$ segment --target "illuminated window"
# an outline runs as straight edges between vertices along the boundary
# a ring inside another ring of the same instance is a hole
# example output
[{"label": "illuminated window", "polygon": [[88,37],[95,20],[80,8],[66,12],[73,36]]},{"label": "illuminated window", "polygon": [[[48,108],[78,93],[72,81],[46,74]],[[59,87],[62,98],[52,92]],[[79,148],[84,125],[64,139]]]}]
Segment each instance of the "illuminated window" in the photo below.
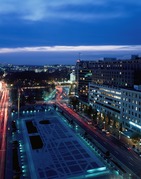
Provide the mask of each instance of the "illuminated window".
[{"label": "illuminated window", "polygon": [[136,104],[138,104],[138,101],[136,101]]}]

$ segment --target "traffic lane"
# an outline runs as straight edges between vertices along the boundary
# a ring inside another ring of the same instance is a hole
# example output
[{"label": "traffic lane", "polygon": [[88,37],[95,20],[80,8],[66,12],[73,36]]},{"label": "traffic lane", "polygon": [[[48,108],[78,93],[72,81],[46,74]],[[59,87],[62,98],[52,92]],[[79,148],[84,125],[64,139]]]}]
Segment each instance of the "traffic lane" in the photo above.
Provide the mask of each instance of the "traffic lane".
[{"label": "traffic lane", "polygon": [[[83,129],[84,127],[84,129],[87,133],[91,133],[91,134],[96,141],[97,139],[99,143],[105,145],[105,148],[109,148],[110,147],[106,144],[109,143],[108,139],[104,137],[106,136],[101,135],[97,130],[91,128],[93,127],[90,126],[84,121],[83,120],[80,116],[71,109],[67,107],[65,107],[65,110],[68,110],[65,112],[69,115],[74,115],[72,116],[74,119],[75,121],[77,118],[77,122],[79,122],[79,124]],[[110,145],[115,145],[111,143]],[[116,146],[117,145],[113,146],[116,147]]]},{"label": "traffic lane", "polygon": [[[104,139],[98,135],[97,136],[98,137],[94,137],[97,135],[93,135],[92,133],[93,138],[96,140],[105,148],[116,158],[122,163],[126,166],[137,175],[140,175],[141,167],[140,168],[141,164],[141,160],[136,160],[136,158],[127,150],[119,148],[119,146],[117,146],[108,140],[108,138],[106,141],[106,135]],[[132,166],[137,166],[135,167]]]},{"label": "traffic lane", "polygon": [[119,140],[115,138],[115,137],[111,135],[110,137],[109,137],[111,141],[120,147],[121,147],[128,150],[126,146]]},{"label": "traffic lane", "polygon": [[[126,166],[132,171],[138,175],[141,175],[141,159],[139,158],[134,157],[134,155],[124,148],[123,149],[116,145],[116,143],[113,143],[113,142],[109,140],[109,136],[104,136],[100,134],[98,134],[98,130],[96,133],[96,130],[93,130],[93,131],[97,136],[96,138],[95,135],[91,134],[95,140],[96,140],[105,148],[122,163]],[[137,166],[135,167],[132,166]]]},{"label": "traffic lane", "polygon": [[1,141],[0,156],[1,154],[0,160],[0,164],[1,178],[3,179],[4,177],[5,162],[6,148],[6,129],[8,117],[7,112],[8,114],[8,90],[3,90],[2,97],[0,101],[0,106],[2,110],[1,111],[2,117],[3,115],[1,123],[2,135]]},{"label": "traffic lane", "polygon": [[124,145],[124,143],[112,136],[110,136],[110,140],[114,143],[118,145],[116,146],[118,146],[124,150],[129,152],[133,154],[131,155],[134,155],[135,158],[141,160],[141,159],[137,153],[131,148],[128,148],[128,146]]}]

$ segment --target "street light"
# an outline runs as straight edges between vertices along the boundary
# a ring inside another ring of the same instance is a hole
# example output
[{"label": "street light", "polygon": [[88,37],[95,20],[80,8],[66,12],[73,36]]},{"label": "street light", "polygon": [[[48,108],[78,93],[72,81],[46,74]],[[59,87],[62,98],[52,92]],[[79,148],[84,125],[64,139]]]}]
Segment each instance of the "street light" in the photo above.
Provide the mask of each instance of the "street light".
[{"label": "street light", "polygon": [[99,118],[97,116],[97,126],[99,122]]},{"label": "street light", "polygon": [[105,121],[103,122],[104,126],[103,128],[105,131]]},{"label": "street light", "polygon": [[19,120],[20,112],[20,89],[18,89],[18,118]]},{"label": "street light", "polygon": [[121,137],[121,131],[119,129],[119,141]]}]

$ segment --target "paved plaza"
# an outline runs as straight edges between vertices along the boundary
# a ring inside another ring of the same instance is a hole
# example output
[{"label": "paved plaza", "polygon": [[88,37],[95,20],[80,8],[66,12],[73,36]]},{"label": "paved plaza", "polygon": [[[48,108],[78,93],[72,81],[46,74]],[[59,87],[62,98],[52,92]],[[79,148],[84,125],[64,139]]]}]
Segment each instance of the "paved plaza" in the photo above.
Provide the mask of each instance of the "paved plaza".
[{"label": "paved plaza", "polygon": [[[23,133],[23,139],[22,143],[25,143],[25,148],[28,160],[30,167],[30,172],[31,178],[38,179],[52,179],[56,178],[60,179],[73,178],[86,178],[107,175],[109,171],[101,160],[95,155],[91,149],[86,146],[77,133],[72,130],[68,125],[64,118],[59,115],[56,111],[50,109],[50,111],[39,113],[37,113],[33,116],[20,119],[20,126]],[[30,130],[28,130],[27,123],[30,124]]]}]

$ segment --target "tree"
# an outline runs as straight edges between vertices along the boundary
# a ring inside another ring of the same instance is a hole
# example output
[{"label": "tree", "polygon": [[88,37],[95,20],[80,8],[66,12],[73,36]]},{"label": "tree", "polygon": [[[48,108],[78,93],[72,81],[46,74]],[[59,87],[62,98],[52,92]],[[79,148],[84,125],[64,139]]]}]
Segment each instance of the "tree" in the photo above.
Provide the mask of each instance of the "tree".
[{"label": "tree", "polygon": [[76,106],[79,105],[79,99],[75,96],[69,98],[71,106],[72,104],[73,106],[73,108],[76,109]]}]

